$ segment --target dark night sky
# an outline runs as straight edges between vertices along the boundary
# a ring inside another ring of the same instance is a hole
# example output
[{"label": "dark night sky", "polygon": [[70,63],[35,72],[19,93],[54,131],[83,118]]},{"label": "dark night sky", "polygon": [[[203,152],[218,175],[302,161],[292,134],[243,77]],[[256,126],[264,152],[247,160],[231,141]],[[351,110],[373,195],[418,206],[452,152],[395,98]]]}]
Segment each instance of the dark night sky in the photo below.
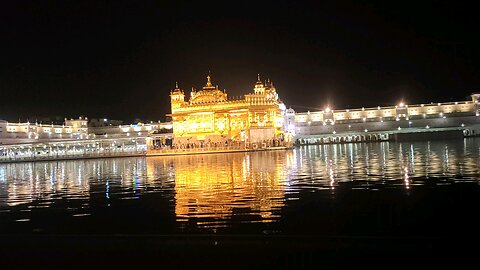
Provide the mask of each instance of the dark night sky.
[{"label": "dark night sky", "polygon": [[224,5],[209,1],[189,2],[110,1],[11,1],[0,3],[0,118],[13,121],[40,116],[76,117],[82,114],[91,118],[102,117],[132,121],[136,118],[147,120],[162,120],[169,111],[169,93],[177,79],[181,87],[189,92],[192,86],[198,88],[204,85],[206,73],[211,70],[214,83],[227,90],[231,97],[251,92],[257,73],[273,80],[280,96],[288,106],[300,111],[324,108],[328,104],[334,108],[348,108],[394,104],[402,99],[408,103],[462,100],[471,93],[480,89],[480,23],[476,8],[453,1],[393,1],[337,1],[327,2],[273,1],[267,2],[225,1]]}]

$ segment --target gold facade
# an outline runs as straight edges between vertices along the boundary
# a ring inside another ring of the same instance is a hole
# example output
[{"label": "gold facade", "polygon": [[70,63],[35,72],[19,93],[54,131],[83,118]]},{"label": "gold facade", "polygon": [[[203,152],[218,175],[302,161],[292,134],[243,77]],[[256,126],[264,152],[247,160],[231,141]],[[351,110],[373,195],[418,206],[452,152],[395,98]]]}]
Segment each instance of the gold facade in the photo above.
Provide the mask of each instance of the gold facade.
[{"label": "gold facade", "polygon": [[171,104],[173,128],[175,143],[196,142],[224,142],[229,141],[259,143],[268,140],[279,139],[282,135],[283,117],[281,109],[283,105],[279,99],[275,88],[271,82],[261,83],[259,76],[254,88],[254,92],[245,95],[240,99],[229,99],[225,90],[221,90],[211,82],[211,77],[207,75],[207,84],[200,90],[191,89],[190,97],[187,101],[183,90],[178,87],[171,91]]}]

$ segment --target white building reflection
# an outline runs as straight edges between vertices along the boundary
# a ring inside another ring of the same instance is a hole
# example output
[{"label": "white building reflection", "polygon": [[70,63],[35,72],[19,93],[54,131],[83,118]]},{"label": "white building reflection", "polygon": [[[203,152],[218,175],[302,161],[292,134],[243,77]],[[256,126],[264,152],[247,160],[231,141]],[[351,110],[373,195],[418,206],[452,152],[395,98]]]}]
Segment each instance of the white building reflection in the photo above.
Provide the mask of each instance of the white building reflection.
[{"label": "white building reflection", "polygon": [[301,184],[307,184],[310,188],[323,189],[354,180],[370,181],[403,180],[408,188],[417,179],[426,179],[430,177],[460,177],[472,180],[477,179],[480,172],[480,150],[478,146],[480,140],[476,139],[427,142],[397,143],[386,142],[372,143],[339,144],[317,145],[303,146],[295,149],[298,167],[296,173]]},{"label": "white building reflection", "polygon": [[160,193],[168,198],[178,222],[195,222],[199,226],[224,226],[233,218],[241,222],[270,222],[278,219],[287,200],[299,199],[302,192],[325,190],[335,193],[346,182],[353,188],[368,189],[385,185],[411,190],[435,178],[451,181],[478,181],[480,173],[480,139],[471,139],[430,142],[396,143],[389,142],[301,146],[293,150],[245,153],[139,158],[121,158],[25,163],[0,164],[0,209],[31,203],[49,205],[56,200],[83,199],[105,204],[122,199],[138,199],[148,193]]},{"label": "white building reflection", "polygon": [[15,163],[3,164],[0,165],[0,206],[12,206],[39,201],[49,201],[61,199],[69,199],[76,198],[87,199],[94,193],[110,192],[105,186],[105,184],[120,188],[132,188],[138,186],[145,187],[146,178],[144,177],[146,169],[145,158],[135,158],[83,160],[68,161]]}]

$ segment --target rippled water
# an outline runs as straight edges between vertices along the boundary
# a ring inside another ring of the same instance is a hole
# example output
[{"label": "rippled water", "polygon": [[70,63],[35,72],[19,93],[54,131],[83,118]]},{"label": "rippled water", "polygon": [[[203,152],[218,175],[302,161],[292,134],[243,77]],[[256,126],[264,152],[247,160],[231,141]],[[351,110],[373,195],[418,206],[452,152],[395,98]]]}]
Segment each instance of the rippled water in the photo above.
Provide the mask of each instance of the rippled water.
[{"label": "rippled water", "polygon": [[[280,234],[284,233],[345,234],[393,233],[400,234],[402,230],[412,233],[426,233],[425,227],[440,223],[452,225],[452,218],[460,223],[469,221],[469,214],[479,203],[480,139],[467,139],[447,141],[403,143],[388,142],[309,146],[283,151],[138,158],[120,158],[28,163],[0,164],[0,230],[4,233],[153,233],[161,234],[184,233],[243,233]],[[476,221],[467,226],[479,225]]]}]

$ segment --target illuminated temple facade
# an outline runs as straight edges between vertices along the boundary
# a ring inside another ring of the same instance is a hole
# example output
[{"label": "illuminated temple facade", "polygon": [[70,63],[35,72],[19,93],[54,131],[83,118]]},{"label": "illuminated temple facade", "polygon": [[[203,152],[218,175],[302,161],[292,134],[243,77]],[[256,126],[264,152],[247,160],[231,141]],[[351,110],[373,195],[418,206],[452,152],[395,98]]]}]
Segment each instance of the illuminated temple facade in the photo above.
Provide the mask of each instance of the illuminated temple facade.
[{"label": "illuminated temple facade", "polygon": [[285,107],[280,100],[273,84],[269,81],[262,83],[259,76],[252,92],[238,99],[229,99],[225,90],[221,90],[212,84],[211,78],[208,74],[206,85],[200,90],[191,89],[190,98],[186,100],[184,91],[177,86],[171,93],[171,114],[173,125],[174,143],[178,145],[192,143],[196,144],[230,142],[241,142],[254,144],[276,140],[280,141],[284,139],[282,129],[284,121],[283,114]]}]

